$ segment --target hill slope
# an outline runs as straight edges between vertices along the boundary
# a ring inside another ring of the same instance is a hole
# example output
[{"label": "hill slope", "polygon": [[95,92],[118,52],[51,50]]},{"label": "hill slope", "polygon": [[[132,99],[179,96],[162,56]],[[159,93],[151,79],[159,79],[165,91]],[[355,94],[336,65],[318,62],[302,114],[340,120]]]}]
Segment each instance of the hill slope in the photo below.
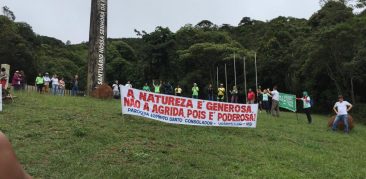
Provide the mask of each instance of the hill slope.
[{"label": "hill slope", "polygon": [[348,135],[327,131],[326,124],[326,116],[314,116],[315,120],[314,125],[307,125],[305,116],[300,113],[298,121],[293,113],[282,113],[281,119],[274,119],[265,115],[260,116],[257,129],[219,128],[170,125],[145,119],[127,116],[121,117],[119,101],[102,101],[89,98],[55,97],[33,94],[17,94],[19,97],[15,103],[4,106],[4,112],[0,114],[0,130],[7,134],[13,145],[21,162],[29,173],[35,177],[50,178],[118,178],[124,177],[137,178],[233,178],[249,177],[262,178],[266,177],[309,178],[360,178],[366,176],[366,127],[362,125],[357,125],[355,130]]}]

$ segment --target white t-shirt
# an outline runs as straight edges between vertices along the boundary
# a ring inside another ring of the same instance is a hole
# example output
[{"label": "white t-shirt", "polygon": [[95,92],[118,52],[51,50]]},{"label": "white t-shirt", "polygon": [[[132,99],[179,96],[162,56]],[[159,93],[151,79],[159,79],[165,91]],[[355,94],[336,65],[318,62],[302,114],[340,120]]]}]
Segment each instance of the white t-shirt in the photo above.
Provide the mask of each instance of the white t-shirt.
[{"label": "white t-shirt", "polygon": [[125,85],[125,86],[129,88],[132,88],[132,85],[128,83]]},{"label": "white t-shirt", "polygon": [[345,101],[341,102],[336,102],[334,106],[335,107],[337,108],[338,114],[339,115],[346,115],[348,114],[347,110],[347,106],[350,106],[351,104],[349,102]]},{"label": "white t-shirt", "polygon": [[272,101],[273,100],[279,101],[279,92],[276,90],[275,90],[271,92],[272,97]]},{"label": "white t-shirt", "polygon": [[113,91],[119,91],[118,86],[117,84],[113,84],[112,87],[113,87]]},{"label": "white t-shirt", "polygon": [[307,98],[302,98],[303,103],[303,107],[304,109],[312,107],[311,106],[311,100],[309,96],[305,97]]},{"label": "white t-shirt", "polygon": [[43,77],[45,85],[48,85],[51,80],[49,77],[50,76],[45,76]]},{"label": "white t-shirt", "polygon": [[53,85],[59,85],[59,81],[58,78],[52,78],[51,80]]}]

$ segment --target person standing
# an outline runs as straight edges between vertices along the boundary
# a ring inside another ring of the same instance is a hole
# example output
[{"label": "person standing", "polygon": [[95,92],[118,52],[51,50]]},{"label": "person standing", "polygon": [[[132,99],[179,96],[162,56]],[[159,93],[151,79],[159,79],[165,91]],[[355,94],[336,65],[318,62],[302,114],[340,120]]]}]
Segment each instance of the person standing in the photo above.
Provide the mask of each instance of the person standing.
[{"label": "person standing", "polygon": [[267,114],[270,114],[270,104],[269,97],[271,97],[271,95],[269,94],[267,89],[266,89],[262,92],[261,96],[262,96],[263,107],[266,111]]},{"label": "person standing", "polygon": [[233,86],[233,90],[231,92],[230,90],[231,96],[231,103],[238,103],[238,92],[239,94],[237,87],[235,86]]},{"label": "person standing", "polygon": [[279,91],[278,93],[277,88],[276,84],[273,88],[273,91],[270,92],[272,97],[272,103],[271,110],[272,116],[278,117],[280,116],[279,107]]},{"label": "person standing", "polygon": [[303,92],[303,97],[301,98],[297,98],[295,99],[303,101],[303,108],[308,120],[309,125],[310,124],[312,123],[311,110],[311,99],[306,91]]},{"label": "person standing", "polygon": [[338,102],[336,102],[333,108],[334,111],[337,115],[333,123],[333,124],[332,128],[334,132],[335,130],[336,132],[338,124],[341,119],[344,123],[345,127],[344,131],[345,133],[349,133],[348,113],[351,109],[352,109],[353,105],[346,101],[344,101],[343,95],[339,95],[338,98]]},{"label": "person standing", "polygon": [[220,87],[218,89],[217,94],[218,92],[217,96],[217,100],[221,102],[224,102],[225,92],[226,92],[224,87],[223,84],[220,84]]},{"label": "person standing", "polygon": [[213,84],[209,84],[208,88],[207,89],[208,96],[208,100],[213,101],[214,101],[214,89],[212,85]]},{"label": "person standing", "polygon": [[60,78],[59,83],[59,94],[60,96],[64,96],[65,90],[65,83],[64,78]]},{"label": "person standing", "polygon": [[255,102],[255,93],[251,90],[253,89],[249,88],[247,96],[248,102],[250,104],[254,104]]},{"label": "person standing", "polygon": [[25,87],[27,84],[25,73],[22,69],[20,72],[21,79],[20,84],[20,88],[21,90],[25,90]]},{"label": "person standing", "polygon": [[176,89],[175,87],[175,95],[178,96],[182,96],[182,87],[181,89],[180,85],[177,85]]},{"label": "person standing", "polygon": [[13,76],[12,81],[12,85],[15,91],[18,91],[20,89],[20,85],[21,77],[19,73],[19,71],[16,71]]},{"label": "person standing", "polygon": [[37,92],[39,92],[41,94],[43,92],[44,82],[44,78],[43,78],[41,73],[40,72],[36,78],[35,83],[37,88]]},{"label": "person standing", "polygon": [[115,97],[117,100],[120,94],[119,93],[119,84],[118,80],[115,80],[114,84],[112,86],[114,99]]},{"label": "person standing", "polygon": [[127,81],[128,82],[124,85],[127,86],[125,87],[132,88],[132,86],[131,81]]},{"label": "person standing", "polygon": [[78,92],[79,88],[78,89],[79,84],[79,80],[78,75],[75,75],[73,79],[72,80],[72,96],[76,96]]},{"label": "person standing", "polygon": [[57,75],[55,74],[54,74],[51,79],[52,87],[52,93],[53,95],[57,95],[59,93],[58,89],[59,91],[59,80]]},{"label": "person standing", "polygon": [[6,73],[6,69],[5,68],[1,68],[0,77],[0,84],[2,85],[2,89],[4,90],[7,83],[8,75]]},{"label": "person standing", "polygon": [[160,93],[160,91],[162,82],[161,80],[159,84],[157,84],[156,85],[155,80],[153,80],[154,92],[156,93]]},{"label": "person standing", "polygon": [[168,82],[164,83],[164,93],[168,95],[172,95],[173,93],[173,88],[171,84],[169,83],[171,82]]},{"label": "person standing", "polygon": [[192,98],[197,99],[198,99],[199,93],[199,86],[198,88],[197,83],[194,83],[192,89]]},{"label": "person standing", "polygon": [[49,93],[49,88],[51,80],[49,76],[49,74],[50,73],[46,72],[43,78],[44,80],[44,91],[45,93]]},{"label": "person standing", "polygon": [[150,85],[149,87],[148,83],[144,83],[146,84],[143,86],[143,91],[151,92]]},{"label": "person standing", "polygon": [[261,86],[258,86],[257,92],[257,96],[258,104],[260,112],[262,111],[263,107],[263,95],[262,97],[263,93]]}]

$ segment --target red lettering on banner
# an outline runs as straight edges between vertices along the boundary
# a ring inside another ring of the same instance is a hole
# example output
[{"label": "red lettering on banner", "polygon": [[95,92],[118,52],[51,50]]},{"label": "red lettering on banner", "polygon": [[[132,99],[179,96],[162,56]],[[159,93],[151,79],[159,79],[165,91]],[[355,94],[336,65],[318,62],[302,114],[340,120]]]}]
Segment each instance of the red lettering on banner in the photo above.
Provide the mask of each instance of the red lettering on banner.
[{"label": "red lettering on banner", "polygon": [[139,96],[139,100],[146,101],[146,96],[147,94],[143,92],[140,92]]},{"label": "red lettering on banner", "polygon": [[204,111],[195,110],[191,109],[188,109],[187,112],[187,116],[188,118],[201,119],[205,119],[206,117],[206,112]]},{"label": "red lettering on banner", "polygon": [[218,116],[218,120],[221,121],[228,122],[226,121],[231,122],[235,122],[252,121],[256,121],[256,114],[233,114],[219,113]]},{"label": "red lettering on banner", "polygon": [[185,118],[184,114],[184,110],[180,108],[175,107],[163,106],[162,106],[155,104],[154,103],[152,112],[155,113],[164,115],[177,117],[181,117]]},{"label": "red lettering on banner", "polygon": [[213,118],[214,112],[209,112],[209,120],[213,120]]},{"label": "red lettering on banner", "polygon": [[231,104],[223,103],[211,102],[207,102],[206,105],[207,110],[214,111],[227,112],[244,113],[252,113],[251,105],[247,105]]},{"label": "red lettering on banner", "polygon": [[141,104],[139,100],[136,100],[133,98],[124,97],[124,106],[138,108],[140,108]]},{"label": "red lettering on banner", "polygon": [[144,103],[144,107],[143,110],[145,111],[149,111],[150,109],[149,108],[149,104],[148,103]]},{"label": "red lettering on banner", "polygon": [[128,92],[127,97],[131,97],[134,98],[134,94],[132,89],[129,89]]},{"label": "red lettering on banner", "polygon": [[154,96],[153,94],[149,94],[147,100],[148,102],[155,103]]},{"label": "red lettering on banner", "polygon": [[197,109],[202,109],[203,102],[202,101],[198,101],[197,104]]},{"label": "red lettering on banner", "polygon": [[187,102],[186,107],[189,108],[193,108],[193,104],[192,100],[188,99]]}]

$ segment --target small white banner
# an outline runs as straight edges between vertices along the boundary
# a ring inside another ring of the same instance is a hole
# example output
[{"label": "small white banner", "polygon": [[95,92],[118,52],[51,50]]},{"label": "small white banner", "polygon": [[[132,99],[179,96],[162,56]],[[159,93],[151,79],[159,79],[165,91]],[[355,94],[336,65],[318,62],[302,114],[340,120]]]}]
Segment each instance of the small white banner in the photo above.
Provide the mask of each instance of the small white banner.
[{"label": "small white banner", "polygon": [[121,94],[122,114],[126,114],[145,117],[151,119],[167,123],[176,124],[202,126],[238,127],[245,128],[256,128],[258,104],[242,104],[226,103],[181,97],[148,92],[127,87],[120,85]]}]

